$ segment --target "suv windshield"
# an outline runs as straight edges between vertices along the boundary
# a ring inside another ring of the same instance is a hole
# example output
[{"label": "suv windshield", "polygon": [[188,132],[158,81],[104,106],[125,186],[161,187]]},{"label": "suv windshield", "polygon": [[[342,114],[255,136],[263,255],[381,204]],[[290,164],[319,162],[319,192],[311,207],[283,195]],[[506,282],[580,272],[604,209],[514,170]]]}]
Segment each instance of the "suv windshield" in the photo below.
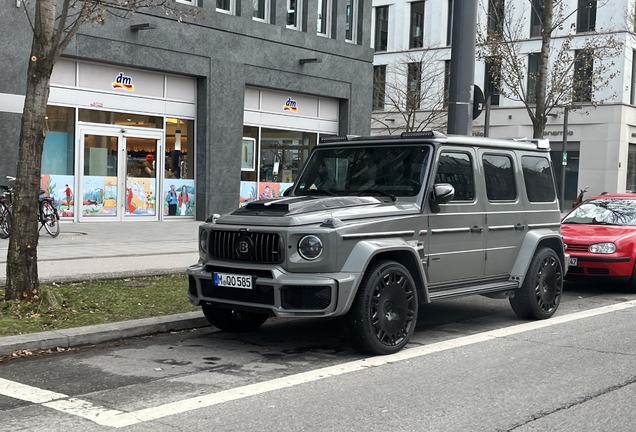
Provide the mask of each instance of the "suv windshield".
[{"label": "suv windshield", "polygon": [[636,225],[636,200],[630,199],[598,199],[586,201],[574,210],[563,219],[562,223],[567,224],[574,224],[578,223],[587,224],[601,224],[624,225]]},{"label": "suv windshield", "polygon": [[295,195],[366,195],[387,196],[393,198],[400,196],[416,196],[422,187],[423,175],[429,159],[430,147],[425,145],[393,146],[350,146],[342,148],[318,148],[312,154],[301,176],[298,180]]}]

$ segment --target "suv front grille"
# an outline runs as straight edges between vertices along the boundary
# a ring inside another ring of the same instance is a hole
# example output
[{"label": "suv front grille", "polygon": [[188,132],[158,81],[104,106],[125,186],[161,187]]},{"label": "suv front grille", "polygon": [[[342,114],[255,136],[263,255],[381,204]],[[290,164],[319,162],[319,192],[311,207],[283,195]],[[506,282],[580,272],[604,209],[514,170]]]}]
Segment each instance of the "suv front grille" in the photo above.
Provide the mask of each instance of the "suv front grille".
[{"label": "suv front grille", "polygon": [[[279,233],[260,233],[248,231],[224,231],[212,230],[209,235],[208,249],[210,257],[220,260],[235,261],[244,261],[262,263],[281,263],[283,260],[283,248],[281,244]],[[253,249],[248,256],[240,256],[236,250],[238,238],[244,235],[249,237],[253,244]]]}]

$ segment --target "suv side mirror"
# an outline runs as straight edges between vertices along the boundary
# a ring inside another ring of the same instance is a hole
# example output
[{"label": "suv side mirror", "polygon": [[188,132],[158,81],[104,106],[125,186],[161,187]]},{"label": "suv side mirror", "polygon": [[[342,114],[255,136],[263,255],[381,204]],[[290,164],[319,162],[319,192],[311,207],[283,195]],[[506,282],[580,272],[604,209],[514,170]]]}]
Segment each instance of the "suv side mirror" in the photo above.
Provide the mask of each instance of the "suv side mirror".
[{"label": "suv side mirror", "polygon": [[436,183],[434,186],[429,203],[431,209],[434,213],[438,213],[440,210],[439,204],[448,202],[452,200],[455,192],[454,188],[451,184],[447,183]]}]

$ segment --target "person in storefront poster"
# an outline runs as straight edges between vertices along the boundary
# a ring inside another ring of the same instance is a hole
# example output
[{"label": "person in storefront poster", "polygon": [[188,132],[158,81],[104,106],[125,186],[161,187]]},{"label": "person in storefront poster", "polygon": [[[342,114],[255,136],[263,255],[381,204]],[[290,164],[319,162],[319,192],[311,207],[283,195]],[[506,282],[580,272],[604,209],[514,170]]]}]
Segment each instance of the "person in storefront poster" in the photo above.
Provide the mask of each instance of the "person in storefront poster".
[{"label": "person in storefront poster", "polygon": [[171,216],[175,216],[177,213],[178,197],[176,192],[175,185],[170,185],[170,189],[167,195],[166,196],[166,200],[168,204],[168,215]]},{"label": "person in storefront poster", "polygon": [[179,215],[186,215],[187,210],[187,206],[189,202],[189,198],[186,185],[183,185],[178,197],[179,213]]},{"label": "person in storefront poster", "polygon": [[66,184],[65,187],[65,193],[66,199],[67,209],[70,209],[71,205],[72,197],[72,191],[68,184]]}]

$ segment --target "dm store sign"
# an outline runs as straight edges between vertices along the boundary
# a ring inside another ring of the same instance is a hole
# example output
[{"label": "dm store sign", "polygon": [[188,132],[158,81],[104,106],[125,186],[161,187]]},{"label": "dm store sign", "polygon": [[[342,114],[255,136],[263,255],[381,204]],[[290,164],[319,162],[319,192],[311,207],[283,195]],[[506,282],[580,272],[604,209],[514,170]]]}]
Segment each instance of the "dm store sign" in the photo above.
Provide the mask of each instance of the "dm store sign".
[{"label": "dm store sign", "polygon": [[298,110],[297,101],[290,99],[289,96],[285,103],[283,110],[286,111],[290,111],[294,113],[298,113]]},{"label": "dm store sign", "polygon": [[132,77],[126,76],[122,73],[120,72],[118,76],[116,77],[115,82],[112,83],[112,88],[115,89],[121,88],[128,91],[134,91],[134,86],[132,83]]}]

